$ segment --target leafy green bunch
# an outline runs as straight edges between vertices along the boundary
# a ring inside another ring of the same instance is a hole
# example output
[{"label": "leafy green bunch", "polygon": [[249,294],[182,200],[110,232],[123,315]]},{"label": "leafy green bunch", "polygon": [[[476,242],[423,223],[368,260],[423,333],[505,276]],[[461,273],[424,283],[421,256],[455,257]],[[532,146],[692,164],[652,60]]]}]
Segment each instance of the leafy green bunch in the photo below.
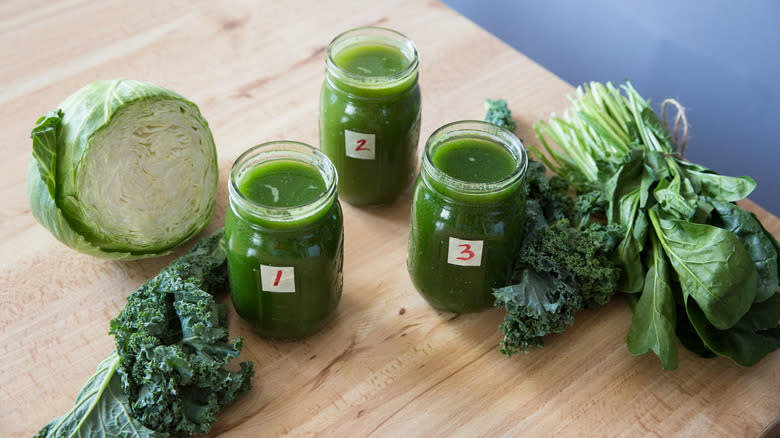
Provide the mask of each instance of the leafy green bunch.
[{"label": "leafy green bunch", "polygon": [[508,311],[500,328],[504,334],[500,351],[508,356],[518,351],[527,352],[532,348],[544,347],[543,337],[551,333],[559,333],[574,322],[575,314],[585,308],[596,308],[609,302],[616,290],[621,269],[611,260],[621,234],[619,226],[609,225],[589,221],[594,199],[583,197],[574,202],[568,193],[569,184],[559,176],[547,177],[544,165],[540,162],[530,161],[527,169],[525,190],[527,190],[524,238],[515,260],[512,284],[494,291],[495,305]]},{"label": "leafy green bunch", "polygon": [[[756,182],[747,176],[735,177],[721,175],[703,166],[683,160],[668,130],[645,99],[628,82],[619,89],[610,83],[594,83],[578,88],[571,106],[562,117],[552,116],[548,122],[540,121],[533,127],[550,158],[546,158],[539,149],[533,149],[551,169],[589,197],[603,200],[607,224],[621,225],[623,232],[615,254],[623,272],[619,286],[628,296],[634,312],[626,343],[630,352],[638,356],[651,350],[658,355],[665,370],[678,366],[677,338],[687,348],[704,357],[725,356],[744,366],[752,366],[766,355],[780,347],[780,296],[777,292],[780,267],[778,260],[780,245],[753,215],[736,204],[755,188]],[[561,149],[551,148],[548,138]]]},{"label": "leafy green bunch", "polygon": [[215,302],[209,291],[227,285],[224,231],[219,230],[167,267],[129,296],[127,304],[118,317],[111,321],[110,333],[115,336],[116,350],[99,365],[96,372],[83,387],[73,408],[62,416],[54,419],[38,433],[38,437],[83,436],[142,437],[146,438],[179,437],[208,433],[220,410],[250,389],[254,364],[242,362],[237,372],[224,368],[231,359],[238,357],[242,347],[243,339],[228,340],[226,306]]}]

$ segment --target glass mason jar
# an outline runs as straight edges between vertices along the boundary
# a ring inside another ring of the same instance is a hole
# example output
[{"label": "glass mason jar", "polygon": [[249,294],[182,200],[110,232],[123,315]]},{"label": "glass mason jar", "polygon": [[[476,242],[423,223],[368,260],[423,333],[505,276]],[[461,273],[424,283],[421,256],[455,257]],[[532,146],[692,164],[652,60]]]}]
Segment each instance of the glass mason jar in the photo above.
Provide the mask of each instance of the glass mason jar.
[{"label": "glass mason jar", "polygon": [[421,110],[421,97],[418,82],[418,53],[414,44],[403,35],[392,30],[375,27],[364,27],[345,32],[335,38],[327,48],[325,79],[321,90],[319,118],[320,148],[333,162],[339,175],[339,197],[354,205],[361,206],[390,203],[408,188],[416,172]]},{"label": "glass mason jar", "polygon": [[324,154],[308,145],[289,141],[278,141],[255,146],[238,157],[231,170],[228,186],[228,207],[225,226],[228,256],[227,260],[232,302],[238,314],[251,323],[260,335],[271,338],[290,339],[305,337],[321,329],[334,313],[342,293],[343,239],[343,221],[341,207],[337,197],[337,174],[332,164]]},{"label": "glass mason jar", "polygon": [[462,121],[445,125],[434,132],[426,142],[420,173],[415,183],[411,208],[407,266],[413,284],[430,305],[442,311],[464,313],[480,311],[493,305],[493,288],[506,286],[511,278],[513,262],[522,239],[521,233],[525,210],[525,191],[522,187],[528,162],[527,153],[520,140],[509,131],[489,123],[478,121]]}]

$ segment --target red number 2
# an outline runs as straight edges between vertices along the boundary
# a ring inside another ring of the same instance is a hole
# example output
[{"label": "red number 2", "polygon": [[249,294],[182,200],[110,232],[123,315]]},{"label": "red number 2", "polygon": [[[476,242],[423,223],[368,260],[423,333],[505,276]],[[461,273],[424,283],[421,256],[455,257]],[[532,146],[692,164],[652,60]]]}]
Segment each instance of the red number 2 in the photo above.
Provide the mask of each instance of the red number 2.
[{"label": "red number 2", "polygon": [[467,244],[461,244],[457,246],[464,249],[459,253],[464,255],[466,256],[461,256],[455,258],[458,260],[466,261],[472,259],[475,255],[475,253],[471,251],[471,245]]},{"label": "red number 2", "polygon": [[282,275],[282,270],[278,270],[277,273],[273,286],[278,286]]},{"label": "red number 2", "polygon": [[369,148],[365,148],[363,147],[366,143],[367,142],[366,139],[358,139],[356,143],[358,144],[357,149],[356,147],[355,151],[367,151],[371,150]]}]

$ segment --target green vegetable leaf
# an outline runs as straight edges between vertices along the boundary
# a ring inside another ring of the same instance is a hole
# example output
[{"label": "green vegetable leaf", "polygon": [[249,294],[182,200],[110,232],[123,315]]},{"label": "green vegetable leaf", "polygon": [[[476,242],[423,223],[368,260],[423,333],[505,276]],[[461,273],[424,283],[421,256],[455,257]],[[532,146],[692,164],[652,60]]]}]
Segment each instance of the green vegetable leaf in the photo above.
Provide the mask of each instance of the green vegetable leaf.
[{"label": "green vegetable leaf", "polygon": [[31,133],[31,137],[33,141],[32,150],[33,159],[38,169],[38,173],[46,187],[49,195],[53,200],[56,196],[57,148],[57,141],[61,127],[62,112],[59,110],[55,112],[50,112],[38,119],[34,128]]},{"label": "green vegetable leaf", "polygon": [[158,432],[148,428],[138,421],[132,416],[128,400],[121,387],[121,380],[116,371],[120,359],[115,351],[97,367],[96,373],[87,381],[77,397],[74,407],[62,416],[54,419],[34,436],[37,438],[80,437],[114,437],[137,438],[160,438],[169,437],[167,433]]},{"label": "green vegetable leaf", "polygon": [[[676,305],[677,310],[676,314],[680,316],[677,319],[677,325],[675,332],[682,345],[690,351],[703,358],[716,358],[718,355],[706,346],[687,316],[687,312],[685,307],[681,302]],[[676,290],[674,293],[682,299],[680,290]]]},{"label": "green vegetable leaf", "polygon": [[607,218],[609,223],[617,223],[626,226],[630,224],[622,222],[624,220],[631,220],[631,217],[621,216],[621,212],[625,213],[623,205],[624,198],[631,193],[635,193],[642,185],[644,165],[644,154],[639,150],[633,150],[630,154],[626,155],[619,170],[605,183],[605,195],[609,202],[609,207],[607,211]]},{"label": "green vegetable leaf", "polygon": [[538,200],[530,199],[527,208],[527,227],[533,230],[527,237],[518,253],[512,286],[494,290],[496,306],[506,308],[507,314],[500,328],[504,334],[500,350],[509,356],[518,350],[526,352],[531,348],[544,346],[543,337],[548,334],[563,331],[567,324],[571,324],[575,313],[586,307],[595,308],[608,302],[615,293],[620,271],[611,259],[621,232],[617,227],[594,223],[583,229],[571,227],[567,218],[561,218],[549,225]]},{"label": "green vegetable leaf", "polygon": [[625,232],[616,250],[616,256],[622,269],[622,273],[618,287],[622,292],[631,293],[641,291],[644,283],[644,276],[645,268],[641,258],[641,253],[643,249],[649,222],[640,220],[639,216],[645,216],[644,211],[639,208],[641,191],[636,190],[625,195],[619,204],[618,223],[624,224]]},{"label": "green vegetable leaf", "polygon": [[712,224],[733,232],[743,243],[755,265],[757,276],[757,281],[755,301],[760,302],[772,297],[776,292],[779,284],[778,269],[778,254],[774,244],[763,227],[755,216],[736,205],[732,203],[712,199],[710,202],[718,213],[717,217]]},{"label": "green vegetable leaf", "polygon": [[191,251],[179,258],[129,296],[127,304],[118,317],[111,321],[110,333],[115,336],[116,351],[98,367],[98,371],[84,386],[73,409],[48,424],[37,435],[43,437],[181,437],[208,432],[219,411],[250,389],[253,363],[240,363],[240,370],[232,371],[224,368],[228,361],[239,356],[243,340],[228,341],[226,306],[217,303],[203,288],[215,289],[226,286],[224,231],[219,230],[196,245]]},{"label": "green vegetable leaf", "polygon": [[128,297],[128,303],[118,317],[112,320],[110,333],[114,335],[117,349],[122,359],[118,371],[122,378],[124,392],[128,395],[134,416],[148,427],[167,432],[174,436],[185,436],[207,433],[218,412],[248,390],[253,372],[251,364],[242,363],[239,371],[229,371],[224,368],[228,361],[238,356],[242,346],[242,340],[228,341],[227,312],[224,305],[217,303],[204,289],[226,285],[224,230],[220,230],[198,244],[187,254],[178,259]]},{"label": "green vegetable leaf", "polygon": [[693,297],[700,306],[709,321],[718,329],[729,329],[748,311],[755,297],[757,276],[755,266],[745,247],[734,234],[726,230],[705,224],[695,224],[682,220],[661,218],[655,208],[647,211],[656,233],[680,281],[684,298]]},{"label": "green vegetable leaf", "polygon": [[735,202],[744,199],[756,188],[757,184],[753,179],[747,176],[736,177],[721,175],[703,166],[678,159],[678,164],[688,177],[696,181],[700,186],[699,194],[706,197],[720,199],[729,202]]},{"label": "green vegetable leaf", "polygon": [[507,355],[544,345],[543,337],[548,334],[563,331],[566,325],[572,323],[575,313],[586,307],[595,308],[608,302],[615,293],[620,270],[611,259],[622,232],[619,227],[587,222],[592,213],[602,213],[607,201],[598,193],[588,193],[576,206],[568,194],[569,186],[561,177],[548,178],[543,163],[530,160],[526,176],[526,198],[524,239],[515,258],[512,285],[494,290],[495,305],[506,310],[507,314],[500,328],[504,334],[500,350]]},{"label": "green vegetable leaf", "polygon": [[544,344],[543,337],[549,334],[565,331],[565,326],[573,323],[575,313],[582,308],[582,297],[571,287],[547,273],[538,273],[530,269],[523,269],[519,275],[520,283],[494,290],[495,305],[508,311],[504,321],[499,328],[504,334],[500,350],[508,356],[518,351],[527,352],[532,348],[542,348]]},{"label": "green vegetable leaf", "polygon": [[763,231],[764,229],[765,236],[769,239],[778,255],[778,275],[780,278],[780,243],[778,243],[777,239],[767,230],[762,226]]},{"label": "green vegetable leaf", "polygon": [[754,304],[750,309],[734,326],[724,330],[718,329],[710,323],[701,307],[693,300],[686,300],[686,311],[693,326],[707,348],[721,356],[728,357],[741,366],[753,366],[768,354],[780,348],[780,327],[778,323],[780,316],[780,294],[775,294],[766,301]]},{"label": "green vegetable leaf", "polygon": [[504,99],[485,99],[485,105],[486,115],[484,121],[503,127],[508,130],[514,132],[516,128],[516,124],[512,118],[512,113]]},{"label": "green vegetable leaf", "polygon": [[660,209],[665,211],[667,215],[688,221],[696,212],[697,205],[695,201],[695,195],[690,199],[686,199],[682,185],[682,179],[679,173],[675,173],[672,180],[664,179],[660,181],[653,192],[653,196],[658,203]]},{"label": "green vegetable leaf", "polygon": [[[641,115],[642,124],[641,125],[651,132],[655,139],[661,147],[660,149],[666,152],[670,152],[677,151],[677,147],[674,143],[664,123],[656,114],[649,105],[649,100],[646,105],[642,108]],[[641,99],[641,97],[631,85],[627,84],[630,89],[629,93],[633,93]]]},{"label": "green vegetable leaf", "polygon": [[644,167],[641,179],[640,188],[640,194],[641,198],[640,207],[644,209],[651,207],[649,203],[652,199],[653,189],[657,183],[669,177],[671,173],[668,163],[666,155],[660,152],[646,151],[644,154]]},{"label": "green vegetable leaf", "polygon": [[632,322],[626,340],[629,351],[634,355],[642,355],[651,350],[660,358],[663,368],[667,370],[676,369],[678,364],[677,349],[675,332],[676,322],[676,314],[675,303],[671,286],[668,263],[656,238],[652,238],[652,252],[651,263],[644,284],[644,289],[633,310]]},{"label": "green vegetable leaf", "polygon": [[[665,313],[671,314],[668,295],[673,298],[677,315],[689,315],[677,318],[675,333],[685,347],[704,357],[720,354],[733,356],[735,351],[761,350],[775,328],[769,328],[760,336],[728,336],[729,348],[716,347],[717,343],[703,335],[712,331],[729,331],[742,321],[746,313],[758,311],[757,305],[775,293],[780,274],[780,243],[757,221],[741,213],[721,212],[732,207],[722,205],[745,199],[757,185],[750,177],[727,177],[676,156],[677,146],[665,125],[629,82],[617,88],[610,83],[591,82],[578,87],[569,107],[561,117],[552,114],[548,120],[533,124],[536,135],[550,159],[543,158],[550,169],[573,185],[579,191],[598,190],[609,203],[606,213],[608,224],[620,224],[625,228],[615,256],[623,269],[620,287],[624,292],[655,291],[654,285],[645,284],[657,275],[648,262],[648,239],[658,239],[671,269],[669,275],[669,293],[662,287]],[[659,310],[654,321],[645,301],[640,307],[639,298],[628,296],[635,317],[630,349],[637,352],[654,348],[663,352],[662,344],[639,328],[661,321]],[[664,323],[664,342],[670,345],[668,324]],[[661,357],[663,366],[671,366],[672,362]],[[693,303],[692,311],[686,310],[685,302]],[[539,156],[542,152],[530,145],[531,150]],[[695,324],[689,319],[703,316]],[[720,341],[727,337],[718,335]]]}]

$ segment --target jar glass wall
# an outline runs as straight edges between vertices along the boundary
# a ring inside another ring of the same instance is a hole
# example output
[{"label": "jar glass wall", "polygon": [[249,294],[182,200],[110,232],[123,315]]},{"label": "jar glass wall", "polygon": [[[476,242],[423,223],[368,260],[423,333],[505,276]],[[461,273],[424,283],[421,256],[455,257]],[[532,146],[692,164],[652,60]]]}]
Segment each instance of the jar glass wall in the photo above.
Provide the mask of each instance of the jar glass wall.
[{"label": "jar glass wall", "polygon": [[449,124],[435,131],[426,142],[420,174],[415,183],[411,210],[407,262],[408,271],[418,292],[436,309],[457,313],[476,312],[493,305],[492,289],[506,285],[510,280],[513,261],[522,238],[521,233],[524,217],[525,191],[522,187],[527,166],[527,153],[519,139],[506,129],[480,121],[462,121]]},{"label": "jar glass wall", "polygon": [[342,33],[329,44],[327,51],[325,77],[321,91],[319,116],[320,148],[333,162],[339,175],[339,197],[352,204],[361,206],[390,203],[406,190],[413,179],[417,165],[417,146],[419,141],[421,98],[418,82],[418,53],[412,41],[392,30],[378,27],[364,27]]},{"label": "jar glass wall", "polygon": [[279,141],[256,146],[243,153],[232,166],[228,185],[229,201],[225,225],[228,255],[228,271],[233,305],[240,316],[250,322],[260,335],[272,338],[293,339],[310,335],[322,328],[333,315],[341,297],[343,256],[343,218],[337,195],[337,175],[334,167],[325,155],[310,146],[298,142]]}]

